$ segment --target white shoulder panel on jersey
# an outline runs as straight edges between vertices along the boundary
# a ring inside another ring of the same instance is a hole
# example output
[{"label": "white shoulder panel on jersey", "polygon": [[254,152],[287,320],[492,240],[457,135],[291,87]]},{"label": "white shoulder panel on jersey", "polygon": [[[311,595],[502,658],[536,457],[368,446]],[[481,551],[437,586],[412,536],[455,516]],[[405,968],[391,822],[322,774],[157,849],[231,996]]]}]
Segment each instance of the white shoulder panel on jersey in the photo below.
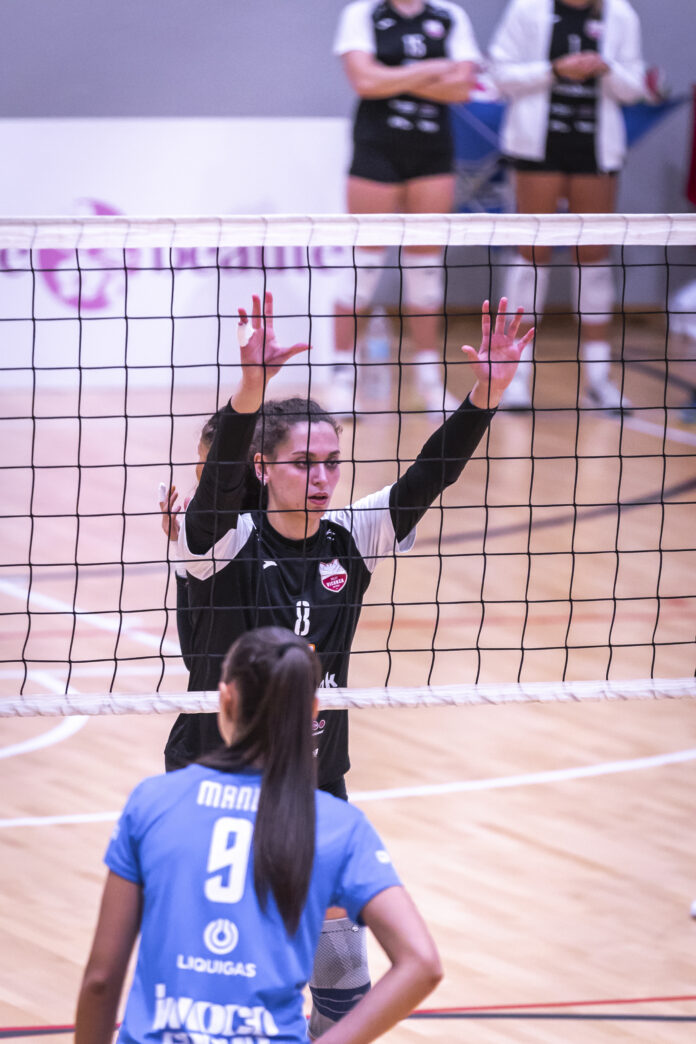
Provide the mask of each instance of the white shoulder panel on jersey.
[{"label": "white shoulder panel on jersey", "polygon": [[356,0],[344,8],[340,17],[334,41],[333,54],[340,56],[351,51],[360,51],[372,54],[376,53],[376,45],[371,15],[376,5],[375,0]]},{"label": "white shoulder panel on jersey", "polygon": [[397,543],[389,506],[391,484],[381,490],[360,499],[346,508],[334,511],[328,511],[324,518],[341,526],[351,534],[367,568],[371,573],[384,557],[399,553],[406,553],[411,550],[415,542],[416,530],[412,530],[401,542]]},{"label": "white shoulder panel on jersey", "polygon": [[477,43],[470,18],[460,5],[449,0],[436,0],[433,6],[444,10],[453,18],[453,29],[447,41],[447,49],[448,57],[455,61],[466,61],[477,62],[482,60],[482,55]]},{"label": "white shoulder panel on jersey", "polygon": [[229,530],[209,551],[201,555],[194,554],[189,550],[186,537],[186,515],[182,520],[180,529],[178,547],[179,559],[185,565],[186,571],[196,578],[203,580],[207,579],[214,573],[222,569],[237,556],[248,540],[254,528],[251,514],[245,513],[238,516],[237,527]]}]

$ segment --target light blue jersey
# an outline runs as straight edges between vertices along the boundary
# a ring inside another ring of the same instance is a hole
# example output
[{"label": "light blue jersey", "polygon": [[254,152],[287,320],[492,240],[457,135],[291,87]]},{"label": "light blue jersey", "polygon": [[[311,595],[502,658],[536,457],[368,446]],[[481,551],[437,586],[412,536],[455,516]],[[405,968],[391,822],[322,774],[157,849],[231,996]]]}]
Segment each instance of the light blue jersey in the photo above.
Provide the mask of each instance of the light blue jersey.
[{"label": "light blue jersey", "polygon": [[295,937],[288,937],[271,893],[265,914],[259,907],[253,883],[252,837],[262,778],[258,772],[224,773],[195,764],[181,770],[145,780],[132,792],[106,852],[105,863],[114,873],[143,887],[144,903],[137,967],[118,1041],[122,1044],[266,1044],[308,1041],[301,992],[309,978],[326,907],[343,906],[354,921],[376,893],[401,883],[376,832],[358,809],[321,791],[316,794],[317,819],[316,854],[307,902]]}]

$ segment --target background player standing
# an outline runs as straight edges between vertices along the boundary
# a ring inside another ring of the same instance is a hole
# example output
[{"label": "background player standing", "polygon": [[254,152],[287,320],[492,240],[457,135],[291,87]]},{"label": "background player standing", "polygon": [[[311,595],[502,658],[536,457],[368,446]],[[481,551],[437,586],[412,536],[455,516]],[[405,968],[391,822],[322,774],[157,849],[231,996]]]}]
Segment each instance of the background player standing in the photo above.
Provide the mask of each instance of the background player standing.
[{"label": "background player standing", "polygon": [[[618,174],[626,153],[626,133],[620,105],[637,101],[645,92],[638,17],[627,0],[510,0],[490,46],[493,77],[508,103],[502,130],[502,148],[514,169],[517,209],[521,213],[554,213],[563,199],[572,213],[606,213],[615,210]],[[581,316],[581,355],[587,404],[613,410],[629,405],[610,378],[610,323],[615,294],[607,247],[590,245],[578,247],[573,300]],[[524,247],[509,270],[505,293],[530,315],[543,313],[549,276],[550,247]],[[531,408],[532,345],[504,397],[509,408]]]},{"label": "background player standing", "polygon": [[[354,150],[347,185],[347,205],[349,213],[450,213],[454,197],[454,153],[448,104],[467,100],[480,54],[468,16],[457,4],[447,0],[432,3],[421,0],[357,0],[342,11],[333,51],[341,57],[347,77],[359,98],[353,128]],[[418,390],[426,409],[451,411],[460,403],[443,386],[440,318],[444,313],[444,286],[441,250],[431,246],[403,248],[399,257],[403,270],[403,307],[408,316]],[[343,413],[353,410],[353,353],[356,342],[355,316],[369,315],[385,261],[386,249],[356,247],[355,268],[343,273],[344,290],[336,304],[335,339],[337,363],[332,372],[333,411]]]}]

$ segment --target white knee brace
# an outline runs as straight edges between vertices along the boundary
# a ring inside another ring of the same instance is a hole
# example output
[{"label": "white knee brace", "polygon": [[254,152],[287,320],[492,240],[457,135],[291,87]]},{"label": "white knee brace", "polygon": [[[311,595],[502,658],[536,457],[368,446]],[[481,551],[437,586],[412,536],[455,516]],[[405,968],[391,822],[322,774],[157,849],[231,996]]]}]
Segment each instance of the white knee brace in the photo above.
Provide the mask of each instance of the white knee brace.
[{"label": "white knee brace", "polygon": [[365,313],[370,311],[379,281],[383,272],[386,255],[386,248],[372,249],[356,247],[354,251],[355,268],[347,267],[341,272],[341,282],[337,303],[347,312]]},{"label": "white knee brace", "polygon": [[417,314],[442,314],[444,310],[444,277],[443,256],[441,251],[425,254],[408,252],[404,250],[401,255],[401,261],[403,284],[403,302],[409,309]]},{"label": "white knee brace", "polygon": [[525,314],[525,321],[537,325],[544,311],[548,291],[549,273],[549,266],[535,266],[519,255],[516,255],[515,262],[508,267],[505,283],[505,295],[508,300],[508,314],[514,314],[519,307],[523,307]]},{"label": "white knee brace", "polygon": [[593,325],[603,324],[611,321],[615,296],[612,266],[606,261],[579,265],[572,271],[572,284],[573,288],[572,307],[577,313],[582,324]]}]

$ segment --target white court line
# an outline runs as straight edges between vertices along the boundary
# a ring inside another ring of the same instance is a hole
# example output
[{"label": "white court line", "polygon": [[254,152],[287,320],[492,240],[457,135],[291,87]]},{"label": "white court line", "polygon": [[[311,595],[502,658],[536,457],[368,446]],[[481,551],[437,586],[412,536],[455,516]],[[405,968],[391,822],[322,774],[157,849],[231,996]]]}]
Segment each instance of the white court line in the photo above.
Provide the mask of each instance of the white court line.
[{"label": "white court line", "polygon": [[47,732],[16,744],[0,748],[0,759],[28,753],[51,746],[71,737],[83,728],[88,720],[88,716],[73,716],[63,720],[60,724],[51,729]]},{"label": "white court line", "polygon": [[351,793],[351,801],[358,802],[398,799],[402,798],[439,796],[445,794],[500,789],[565,781],[654,768],[696,760],[696,747],[674,753],[607,763],[489,779],[457,782]]},{"label": "white court line", "polygon": [[[78,716],[67,720],[43,734],[18,744],[0,748],[0,759],[24,754],[53,745],[66,739],[73,735],[87,723],[87,716]],[[167,653],[180,654],[179,647],[175,643],[164,641],[140,629],[130,629],[126,622],[121,628],[121,635],[149,648],[155,648]],[[30,609],[33,605],[54,611],[71,614],[80,612],[78,608],[47,595],[43,594],[32,588]],[[93,613],[81,613],[80,619],[96,629],[116,633],[119,629],[119,625],[109,619]],[[0,592],[27,604],[28,587],[5,580],[0,580]],[[46,672],[37,671],[31,672],[32,680],[37,681],[55,694],[61,695],[65,692],[63,684]],[[68,693],[79,695],[74,689],[69,689]]]},{"label": "white court line", "polygon": [[[126,619],[122,617],[120,624],[108,618],[105,613],[117,613],[119,610],[106,610],[104,614],[99,614],[81,611],[78,607],[41,593],[32,587],[31,591],[29,611],[34,607],[40,607],[63,614],[79,614],[79,620],[88,624],[98,630],[116,633],[120,630],[121,635],[137,642],[144,646],[177,655],[181,652],[177,644],[169,641],[162,641],[156,636],[137,628],[131,630]],[[0,579],[0,592],[26,603],[29,590],[27,586]]]},{"label": "white court line", "polygon": [[[84,715],[66,718],[58,725],[39,735],[18,743],[0,748],[0,759],[25,754],[57,744],[77,733],[87,724],[89,717]],[[41,671],[32,672],[32,679],[58,695],[62,695],[65,691],[64,686],[49,674]],[[78,695],[77,691],[70,687],[68,693]]]},{"label": "white court line", "polygon": [[668,440],[696,447],[696,433],[684,431],[680,429],[651,422],[636,416],[628,416],[623,419],[622,426],[648,435],[652,435],[660,439],[666,438]]},{"label": "white court line", "polygon": [[[94,664],[86,663],[84,664],[74,664],[71,673],[71,678],[92,678],[111,677],[113,673],[113,664]],[[144,679],[149,675],[154,678],[160,674],[160,664],[125,664],[120,662],[118,668],[118,677],[136,677]],[[0,680],[19,680],[25,678],[25,672],[18,668],[0,669]],[[188,676],[188,669],[182,664],[166,664],[166,677],[179,674]],[[35,680],[41,672],[36,672],[30,669],[27,673],[28,680]]]},{"label": "white court line", "polygon": [[[428,797],[456,793],[491,790],[565,781],[654,768],[696,760],[696,748],[672,753],[622,761],[488,779],[456,782],[375,791],[351,792],[350,796],[351,802],[358,803],[414,797]],[[120,812],[108,812],[8,819],[0,819],[0,829],[16,827],[91,823],[117,820]]]}]

